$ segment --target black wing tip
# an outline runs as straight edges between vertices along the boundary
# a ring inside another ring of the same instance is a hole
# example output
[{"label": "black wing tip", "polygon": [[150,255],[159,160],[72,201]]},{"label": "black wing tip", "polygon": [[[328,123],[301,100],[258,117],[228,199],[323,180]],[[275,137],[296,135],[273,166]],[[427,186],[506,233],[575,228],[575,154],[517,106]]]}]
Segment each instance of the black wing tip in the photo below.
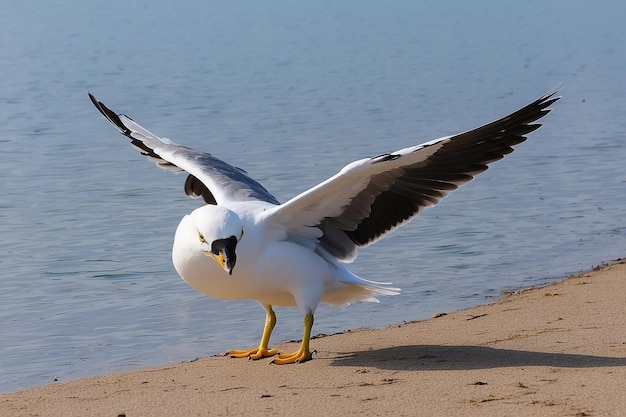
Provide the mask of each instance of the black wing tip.
[{"label": "black wing tip", "polygon": [[96,97],[89,92],[88,91],[88,95],[93,105],[108,119],[109,119],[104,109],[108,110],[104,104],[99,101]]},{"label": "black wing tip", "polygon": [[540,97],[537,101],[541,106],[541,107],[546,109],[548,113],[551,109],[547,108],[554,103],[562,98],[562,96],[558,94],[562,91],[563,87],[563,83],[559,83],[551,89],[547,91],[544,95]]},{"label": "black wing tip", "polygon": [[131,130],[123,123],[118,114],[117,114],[104,105],[101,101],[97,100],[95,96],[88,92],[89,97],[91,101],[101,114],[121,132],[121,133],[130,138]]},{"label": "black wing tip", "polygon": [[108,119],[109,119],[108,114],[113,113],[110,109],[109,109],[93,95],[89,92],[88,91],[88,95],[91,101],[96,108]]},{"label": "black wing tip", "polygon": [[562,84],[559,84],[553,88],[532,103],[514,114],[519,113],[524,113],[529,112],[530,114],[534,113],[534,117],[528,119],[525,123],[527,127],[533,128],[524,134],[527,134],[542,126],[542,123],[532,124],[537,120],[541,119],[553,110],[550,106],[562,98],[558,93],[562,90]]},{"label": "black wing tip", "polygon": [[550,106],[562,98],[560,95],[556,95],[562,90],[562,84],[558,84],[536,100],[511,114],[486,125],[482,126],[483,127],[493,126],[496,125],[504,120],[507,120],[513,124],[517,121],[520,126],[525,126],[531,129],[524,133],[519,133],[522,135],[528,134],[542,126],[542,123],[533,123],[541,119],[553,110]]},{"label": "black wing tip", "polygon": [[92,103],[97,107],[98,107],[98,103],[99,103],[97,99],[89,92],[88,91],[88,95]]}]

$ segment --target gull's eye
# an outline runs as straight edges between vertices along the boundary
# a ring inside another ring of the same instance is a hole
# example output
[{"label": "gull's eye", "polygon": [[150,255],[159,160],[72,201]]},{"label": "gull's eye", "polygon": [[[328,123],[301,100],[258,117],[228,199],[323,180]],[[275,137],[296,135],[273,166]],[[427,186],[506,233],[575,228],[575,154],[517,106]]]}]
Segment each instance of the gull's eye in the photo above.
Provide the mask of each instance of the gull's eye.
[{"label": "gull's eye", "polygon": [[200,242],[204,243],[205,241],[205,239],[203,235],[204,234],[198,233],[198,237]]}]

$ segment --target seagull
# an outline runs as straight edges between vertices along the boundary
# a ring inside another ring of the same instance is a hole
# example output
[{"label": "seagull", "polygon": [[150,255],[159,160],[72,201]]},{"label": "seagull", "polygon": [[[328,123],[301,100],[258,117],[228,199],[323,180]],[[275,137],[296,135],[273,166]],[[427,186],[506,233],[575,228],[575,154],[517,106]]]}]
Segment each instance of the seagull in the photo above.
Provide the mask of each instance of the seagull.
[{"label": "seagull", "polygon": [[[395,295],[401,291],[388,283],[369,281],[350,272],[344,265],[357,259],[357,249],[376,242],[487,169],[489,164],[512,152],[514,146],[526,140],[526,136],[541,126],[535,122],[551,111],[549,106],[560,99],[557,88],[509,115],[466,132],[433,140],[393,152],[354,161],[326,180],[281,204],[275,197],[243,170],[227,163],[209,153],[194,150],[153,134],[125,115],[113,112],[91,94],[90,99],[100,113],[120,131],[140,153],[164,169],[187,172],[184,190],[188,196],[202,198],[206,204],[183,216],[175,233],[172,258],[176,271],[194,289],[212,298],[257,300],[267,315],[258,349],[230,350],[223,355],[256,360],[270,356],[274,364],[302,363],[311,359],[310,340],[315,311],[319,304],[344,305],[358,301],[378,301],[377,296]],[[299,349],[292,353],[283,353],[268,346],[276,321],[273,306],[297,307],[304,316],[302,341]]]}]

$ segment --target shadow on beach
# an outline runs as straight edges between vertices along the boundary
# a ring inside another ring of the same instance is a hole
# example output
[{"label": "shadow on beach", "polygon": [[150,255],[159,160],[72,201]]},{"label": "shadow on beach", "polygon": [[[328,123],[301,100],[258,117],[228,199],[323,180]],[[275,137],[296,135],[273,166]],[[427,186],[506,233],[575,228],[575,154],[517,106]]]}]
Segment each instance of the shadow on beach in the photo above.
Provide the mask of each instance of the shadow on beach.
[{"label": "shadow on beach", "polygon": [[485,369],[503,367],[543,366],[570,368],[606,367],[621,367],[626,366],[626,357],[611,357],[561,353],[551,353],[504,349],[499,349],[481,346],[448,346],[426,345],[410,345],[355,352],[343,357],[333,359],[331,365],[340,366],[369,367],[390,370],[421,370],[425,371]]}]

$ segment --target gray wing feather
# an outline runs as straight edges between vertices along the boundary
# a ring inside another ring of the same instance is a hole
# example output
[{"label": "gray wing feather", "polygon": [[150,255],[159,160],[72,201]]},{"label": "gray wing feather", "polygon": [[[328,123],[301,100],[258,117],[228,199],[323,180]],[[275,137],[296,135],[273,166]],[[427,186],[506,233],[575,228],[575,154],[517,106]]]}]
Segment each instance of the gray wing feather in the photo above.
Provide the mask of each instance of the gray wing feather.
[{"label": "gray wing feather", "polygon": [[262,185],[248,176],[246,172],[223,161],[208,153],[200,152],[190,148],[178,145],[168,139],[159,137],[150,132],[125,115],[115,113],[89,93],[91,101],[104,117],[108,120],[123,134],[131,140],[131,144],[142,154],[162,168],[174,171],[185,171],[189,173],[184,188],[186,194],[195,197],[200,196],[209,204],[220,204],[227,201],[263,201],[273,204],[280,204]]},{"label": "gray wing feather", "polygon": [[318,243],[330,254],[340,260],[348,262],[357,257],[357,247],[369,245],[417,215],[426,208],[434,205],[460,186],[470,181],[478,174],[486,170],[489,164],[502,158],[513,151],[513,147],[526,140],[526,135],[541,126],[534,122],[551,111],[548,107],[558,99],[555,89],[514,113],[493,122],[463,133],[438,139],[388,154],[353,162],[345,167],[333,177],[295,197],[268,213],[274,222],[281,223],[295,234],[307,227],[318,227],[321,231]]},{"label": "gray wing feather", "polygon": [[[554,91],[548,94],[519,110],[505,117],[475,129],[444,139],[442,146],[426,160],[373,176],[367,187],[354,198],[344,213],[348,213],[354,206],[369,207],[368,217],[352,216],[360,220],[357,227],[345,230],[350,239],[357,245],[362,246],[372,243],[396,227],[420,213],[423,209],[436,204],[453,190],[470,181],[478,174],[488,169],[488,164],[499,160],[513,151],[513,147],[525,141],[528,135],[542,125],[532,123],[544,116],[550,111],[549,106],[559,99]],[[330,219],[323,222],[322,229],[331,224]]]}]

